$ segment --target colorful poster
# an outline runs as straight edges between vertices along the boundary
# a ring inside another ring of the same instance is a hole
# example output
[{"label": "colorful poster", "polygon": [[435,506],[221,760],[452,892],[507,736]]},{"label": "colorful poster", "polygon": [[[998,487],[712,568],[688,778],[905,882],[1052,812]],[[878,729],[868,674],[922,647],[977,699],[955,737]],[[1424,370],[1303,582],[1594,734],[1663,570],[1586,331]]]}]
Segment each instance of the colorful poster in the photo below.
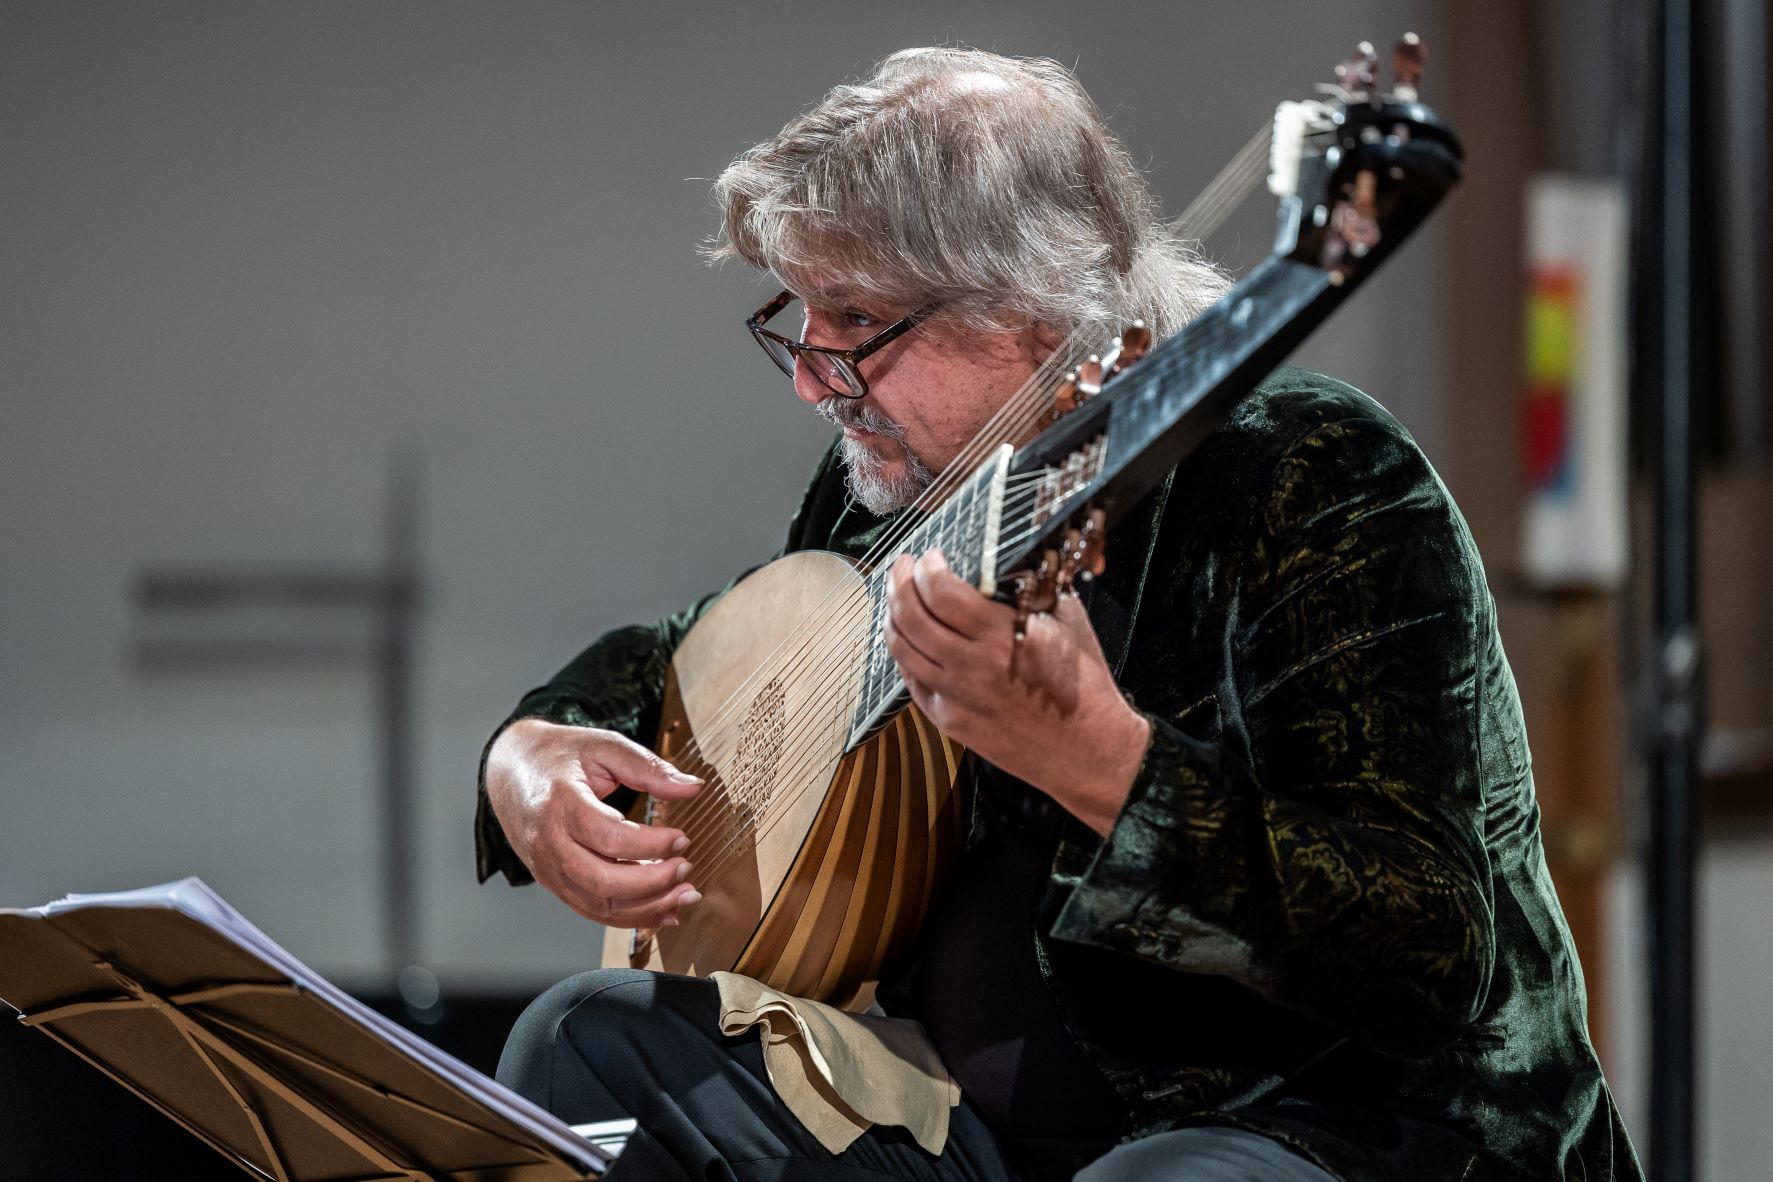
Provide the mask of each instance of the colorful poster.
[{"label": "colorful poster", "polygon": [[1612,588],[1623,584],[1628,564],[1625,316],[1628,231],[1626,198],[1614,181],[1541,174],[1527,184],[1522,456],[1527,493],[1522,565],[1529,580],[1543,586]]}]

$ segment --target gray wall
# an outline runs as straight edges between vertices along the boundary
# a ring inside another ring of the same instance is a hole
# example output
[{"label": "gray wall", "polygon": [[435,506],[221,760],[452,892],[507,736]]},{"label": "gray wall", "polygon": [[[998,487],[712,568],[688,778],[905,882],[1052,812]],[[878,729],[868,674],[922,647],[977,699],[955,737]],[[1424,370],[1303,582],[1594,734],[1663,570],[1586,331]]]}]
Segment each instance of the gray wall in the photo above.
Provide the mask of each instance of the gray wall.
[{"label": "gray wall", "polygon": [[[903,45],[951,40],[1072,61],[1177,212],[1282,98],[1307,95],[1357,35],[1383,39],[1413,26],[1435,43],[1434,5],[1374,0],[1336,5],[817,4],[743,5],[73,3],[0,3],[0,555],[0,904],[199,875],[322,972],[365,983],[386,971],[378,944],[374,757],[367,676],[353,669],[146,675],[130,667],[130,581],[143,566],[373,561],[378,553],[384,462],[407,441],[425,460],[424,553],[432,591],[419,650],[421,955],[450,985],[530,987],[593,963],[598,933],[539,891],[475,886],[469,849],[474,764],[484,737],[513,701],[604,628],[672,608],[772,550],[825,434],[744,335],[739,320],[769,292],[741,269],[707,270],[692,248],[713,227],[706,180],[833,82]],[[1307,356],[1391,404],[1437,454],[1439,247],[1432,232],[1346,309]],[[1217,245],[1229,261],[1248,262],[1265,251],[1271,207],[1258,196]]]}]

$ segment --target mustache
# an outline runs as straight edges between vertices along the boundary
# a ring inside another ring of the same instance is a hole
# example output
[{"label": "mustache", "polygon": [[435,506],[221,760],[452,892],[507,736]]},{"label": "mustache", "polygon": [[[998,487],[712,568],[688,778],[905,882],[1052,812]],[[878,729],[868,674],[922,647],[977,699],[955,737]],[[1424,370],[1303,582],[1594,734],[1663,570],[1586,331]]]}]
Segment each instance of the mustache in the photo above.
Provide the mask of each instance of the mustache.
[{"label": "mustache", "polygon": [[814,410],[819,416],[837,427],[858,427],[895,440],[902,440],[907,432],[902,425],[892,420],[871,406],[861,405],[862,400],[833,395],[816,404]]}]

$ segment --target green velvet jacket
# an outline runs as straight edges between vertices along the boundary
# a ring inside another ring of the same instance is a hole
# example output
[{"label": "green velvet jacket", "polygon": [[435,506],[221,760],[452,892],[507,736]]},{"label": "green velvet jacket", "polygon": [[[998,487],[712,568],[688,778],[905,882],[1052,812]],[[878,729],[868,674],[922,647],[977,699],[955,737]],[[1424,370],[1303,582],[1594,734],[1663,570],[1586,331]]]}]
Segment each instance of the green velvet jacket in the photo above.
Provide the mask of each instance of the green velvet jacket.
[{"label": "green velvet jacket", "polygon": [[[1404,428],[1364,394],[1321,376],[1284,368],[1240,402],[1225,424],[1110,532],[1108,570],[1085,598],[1117,680],[1152,722],[1152,740],[1122,812],[1106,841],[1076,821],[1064,826],[1030,935],[1061,1019],[1125,1103],[1127,1139],[1190,1124],[1233,1124],[1279,1138],[1349,1182],[1643,1178],[1587,1035],[1582,973],[1544,861],[1523,719],[1475,544],[1445,488]],[[683,614],[604,635],[512,714],[608,728],[651,741],[670,653],[712,596]],[[848,503],[838,462],[828,453],[791,525],[786,546],[861,555],[889,524]],[[481,794],[477,828],[479,874],[528,881]]]}]

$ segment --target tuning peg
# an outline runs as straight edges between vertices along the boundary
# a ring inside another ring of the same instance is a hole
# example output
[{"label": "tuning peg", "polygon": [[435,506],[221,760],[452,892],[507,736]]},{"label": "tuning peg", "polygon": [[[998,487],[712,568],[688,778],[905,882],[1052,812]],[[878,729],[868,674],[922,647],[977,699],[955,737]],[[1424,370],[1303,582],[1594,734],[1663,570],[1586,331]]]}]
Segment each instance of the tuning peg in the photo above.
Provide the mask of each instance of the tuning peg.
[{"label": "tuning peg", "polygon": [[1080,402],[1100,394],[1104,380],[1104,368],[1100,357],[1093,355],[1078,368],[1076,385]]},{"label": "tuning peg", "polygon": [[1079,575],[1082,562],[1085,556],[1085,544],[1080,530],[1074,528],[1063,531],[1060,548],[1060,565],[1057,580],[1058,591],[1062,592],[1070,592]]},{"label": "tuning peg", "polygon": [[1393,97],[1398,102],[1416,102],[1420,79],[1427,61],[1427,50],[1419,36],[1412,32],[1406,32],[1393,48],[1393,70],[1395,81]]},{"label": "tuning peg", "polygon": [[1078,408],[1083,399],[1078,390],[1078,374],[1076,370],[1067,373],[1059,387],[1055,392],[1052,405],[1048,413],[1048,423],[1056,422]]},{"label": "tuning peg", "polygon": [[1364,257],[1380,240],[1381,232],[1378,224],[1377,195],[1377,180],[1373,171],[1364,169],[1357,172],[1346,200],[1338,206],[1332,225],[1348,254],[1357,259]]},{"label": "tuning peg", "polygon": [[1056,605],[1059,591],[1060,558],[1056,551],[1049,549],[1042,553],[1039,565],[1032,571],[1025,571],[1016,576],[1013,585],[1016,601],[1014,636],[1019,641],[1025,636],[1027,620],[1033,615],[1051,612]]},{"label": "tuning peg", "polygon": [[1086,582],[1101,575],[1106,568],[1106,512],[1101,509],[1093,509],[1089,513],[1079,533],[1077,556],[1078,578]]},{"label": "tuning peg", "polygon": [[1136,320],[1125,330],[1120,339],[1114,369],[1118,373],[1143,358],[1149,349],[1152,342],[1152,333],[1143,320]]},{"label": "tuning peg", "polygon": [[1338,83],[1351,98],[1366,97],[1373,91],[1378,60],[1376,50],[1370,42],[1362,41],[1357,45],[1354,54],[1336,67],[1336,76]]}]

